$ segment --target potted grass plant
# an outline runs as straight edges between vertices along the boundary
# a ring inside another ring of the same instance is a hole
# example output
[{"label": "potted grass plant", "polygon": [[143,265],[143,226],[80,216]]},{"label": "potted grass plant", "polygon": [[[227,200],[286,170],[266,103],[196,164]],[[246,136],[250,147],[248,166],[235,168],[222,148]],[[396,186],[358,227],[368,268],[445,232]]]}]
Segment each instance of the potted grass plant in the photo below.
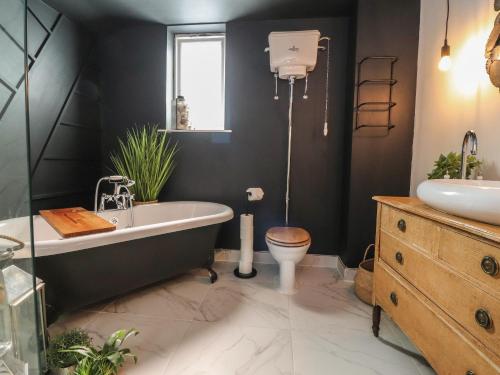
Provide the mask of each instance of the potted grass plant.
[{"label": "potted grass plant", "polygon": [[119,146],[119,152],[111,154],[110,158],[116,170],[119,175],[126,176],[135,181],[135,185],[132,188],[135,198],[134,204],[141,204],[154,203],[158,201],[158,195],[170,177],[175,167],[175,156],[178,150],[177,144],[171,144],[168,138],[168,133],[158,131],[158,126],[147,124],[127,131],[125,140],[118,138]]},{"label": "potted grass plant", "polygon": [[87,332],[80,329],[74,329],[65,332],[50,339],[47,351],[47,362],[52,374],[55,375],[72,375],[79,360],[83,358],[79,353],[69,352],[64,351],[75,346],[88,346],[91,344],[91,340]]},{"label": "potted grass plant", "polygon": [[132,353],[130,349],[121,347],[124,342],[129,338],[140,333],[134,329],[128,330],[119,330],[110,335],[103,345],[95,347],[91,345],[81,345],[73,346],[63,352],[72,353],[81,356],[72,375],[116,375],[125,362],[127,358],[133,359],[135,364],[138,358]]}]

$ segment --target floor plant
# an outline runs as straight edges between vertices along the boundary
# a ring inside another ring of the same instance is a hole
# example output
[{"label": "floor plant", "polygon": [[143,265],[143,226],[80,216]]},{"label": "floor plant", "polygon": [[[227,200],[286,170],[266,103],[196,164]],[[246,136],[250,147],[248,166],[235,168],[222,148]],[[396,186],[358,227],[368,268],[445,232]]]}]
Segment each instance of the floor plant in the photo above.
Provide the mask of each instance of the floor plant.
[{"label": "floor plant", "polygon": [[73,374],[74,367],[82,357],[79,353],[65,351],[68,349],[75,346],[89,346],[91,343],[91,339],[86,331],[79,329],[73,329],[55,336],[49,340],[49,344],[47,352],[47,363],[53,374]]},{"label": "floor plant", "polygon": [[137,357],[131,353],[130,349],[121,347],[124,342],[129,338],[138,334],[137,330],[132,329],[128,330],[119,330],[111,334],[102,347],[89,345],[81,345],[73,346],[64,352],[75,353],[81,357],[75,369],[74,375],[116,375],[125,362],[127,358],[133,359],[134,363],[137,362]]}]

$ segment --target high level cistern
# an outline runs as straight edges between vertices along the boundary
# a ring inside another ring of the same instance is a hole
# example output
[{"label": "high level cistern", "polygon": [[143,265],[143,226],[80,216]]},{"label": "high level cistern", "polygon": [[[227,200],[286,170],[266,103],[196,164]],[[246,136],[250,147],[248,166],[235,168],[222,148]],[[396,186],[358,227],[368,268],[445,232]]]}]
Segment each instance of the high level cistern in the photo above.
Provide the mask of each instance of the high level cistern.
[{"label": "high level cistern", "polygon": [[[297,79],[305,79],[303,99],[306,100],[309,98],[308,93],[309,86],[308,79],[309,74],[315,69],[317,60],[317,50],[327,50],[327,59],[325,80],[325,101],[324,114],[323,133],[325,137],[328,135],[328,113],[329,91],[330,51],[330,37],[325,36],[321,37],[319,30],[309,30],[307,31],[273,32],[269,33],[269,46],[264,51],[269,52],[270,62],[270,69],[273,73],[275,82],[274,89],[274,100],[279,100],[278,89],[278,78],[288,80],[289,84],[288,136],[287,179],[285,201],[285,221],[288,226],[290,193],[291,155],[292,128],[294,93],[294,86]],[[322,41],[327,41],[326,47],[319,44]]]}]

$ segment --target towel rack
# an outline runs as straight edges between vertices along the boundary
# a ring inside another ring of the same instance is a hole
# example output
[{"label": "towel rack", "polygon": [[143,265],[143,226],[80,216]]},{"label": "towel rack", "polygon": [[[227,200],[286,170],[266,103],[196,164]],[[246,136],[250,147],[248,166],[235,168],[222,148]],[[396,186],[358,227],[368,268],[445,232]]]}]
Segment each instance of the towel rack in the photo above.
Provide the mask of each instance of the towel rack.
[{"label": "towel rack", "polygon": [[[396,56],[368,56],[359,61],[357,64],[356,97],[356,102],[354,107],[355,115],[355,130],[358,130],[362,128],[385,128],[389,131],[396,126],[392,122],[392,110],[397,104],[392,100],[393,92],[393,86],[397,84],[398,80],[394,79],[394,66],[398,59]],[[385,76],[388,78],[366,79],[361,80],[363,68],[366,64],[373,61],[387,61],[388,63],[389,73]],[[389,88],[388,93],[388,98],[384,100],[376,100],[360,102],[361,91],[363,86],[374,85],[386,86]],[[360,112],[387,112],[387,122],[383,124],[368,124],[360,123]]]}]

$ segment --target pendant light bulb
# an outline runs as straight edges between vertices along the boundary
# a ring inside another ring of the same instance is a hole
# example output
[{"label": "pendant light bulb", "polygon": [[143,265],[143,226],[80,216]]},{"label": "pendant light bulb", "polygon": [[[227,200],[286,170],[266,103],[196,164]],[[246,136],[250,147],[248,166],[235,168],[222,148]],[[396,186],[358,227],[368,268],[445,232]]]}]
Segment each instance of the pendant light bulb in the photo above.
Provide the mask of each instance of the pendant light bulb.
[{"label": "pendant light bulb", "polygon": [[450,51],[450,47],[448,44],[448,28],[449,24],[450,6],[450,0],[446,0],[446,11],[445,34],[444,43],[441,49],[441,57],[440,61],[438,65],[439,70],[443,72],[447,72],[451,67],[452,63]]},{"label": "pendant light bulb", "polygon": [[450,55],[450,47],[445,40],[445,43],[441,49],[441,58],[438,66],[441,71],[445,72],[449,70],[451,68],[452,62]]}]

